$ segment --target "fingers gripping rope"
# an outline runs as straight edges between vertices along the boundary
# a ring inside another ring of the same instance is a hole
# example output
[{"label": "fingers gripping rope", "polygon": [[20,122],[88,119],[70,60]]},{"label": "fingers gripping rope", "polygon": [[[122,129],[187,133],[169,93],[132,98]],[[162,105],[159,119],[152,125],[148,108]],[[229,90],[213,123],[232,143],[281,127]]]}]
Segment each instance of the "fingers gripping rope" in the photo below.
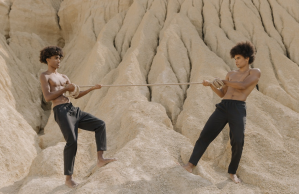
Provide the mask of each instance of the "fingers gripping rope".
[{"label": "fingers gripping rope", "polygon": [[77,85],[73,84],[75,87],[74,91],[71,92],[67,91],[64,93],[64,96],[69,97],[75,98],[79,96],[80,92],[80,87]]},{"label": "fingers gripping rope", "polygon": [[216,88],[221,89],[224,85],[223,81],[218,79],[215,79],[211,84]]}]

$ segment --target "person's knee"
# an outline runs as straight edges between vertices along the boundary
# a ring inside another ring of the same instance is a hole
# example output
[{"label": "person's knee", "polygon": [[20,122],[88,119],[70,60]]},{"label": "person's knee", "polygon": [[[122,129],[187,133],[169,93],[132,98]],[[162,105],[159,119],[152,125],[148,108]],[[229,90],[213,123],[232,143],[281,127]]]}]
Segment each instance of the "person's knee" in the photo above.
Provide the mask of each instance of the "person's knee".
[{"label": "person's knee", "polygon": [[235,140],[237,141],[232,141],[232,143],[231,144],[234,149],[241,150],[243,149],[244,141],[242,140]]},{"label": "person's knee", "polygon": [[74,137],[70,137],[72,138],[68,138],[66,142],[66,146],[69,147],[77,147],[77,139]]},{"label": "person's knee", "polygon": [[104,121],[100,120],[97,122],[97,126],[96,131],[105,131],[106,129],[106,125]]},{"label": "person's knee", "polygon": [[103,129],[107,128],[106,127],[106,125],[104,121],[100,121],[99,123],[99,127]]}]

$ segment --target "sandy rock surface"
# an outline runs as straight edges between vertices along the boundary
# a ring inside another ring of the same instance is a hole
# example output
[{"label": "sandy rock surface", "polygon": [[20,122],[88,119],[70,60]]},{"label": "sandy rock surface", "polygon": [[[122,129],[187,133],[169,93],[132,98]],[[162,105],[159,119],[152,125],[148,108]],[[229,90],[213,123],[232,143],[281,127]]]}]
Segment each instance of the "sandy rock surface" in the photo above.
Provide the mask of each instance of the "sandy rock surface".
[{"label": "sandy rock surface", "polygon": [[[298,181],[299,177],[299,42],[299,2],[295,0],[151,0],[44,0],[40,1],[28,0],[0,0],[0,179],[0,194],[81,193],[248,193],[299,193]],[[256,57],[253,67],[260,68],[262,75],[258,85],[259,90],[255,89],[247,100],[247,120],[244,150],[237,173],[244,183],[238,185],[229,180],[227,169],[231,156],[228,125],[210,145],[192,175],[180,166],[187,163],[195,143],[205,123],[221,99],[209,89],[200,85],[180,86],[103,88],[71,102],[76,106],[106,121],[108,150],[104,157],[114,157],[118,160],[101,168],[96,167],[96,147],[93,133],[79,130],[78,149],[75,166],[74,177],[80,184],[77,189],[69,189],[64,185],[63,164],[63,150],[65,142],[51,110],[51,105],[43,100],[39,79],[40,72],[47,70],[47,65],[39,63],[39,52],[44,46],[55,45],[62,47],[65,55],[59,72],[65,74],[77,85],[107,84],[142,84],[192,82],[200,82],[204,79],[224,78],[228,71],[235,69],[234,60],[230,59],[229,51],[238,41],[252,41],[257,50]]]}]

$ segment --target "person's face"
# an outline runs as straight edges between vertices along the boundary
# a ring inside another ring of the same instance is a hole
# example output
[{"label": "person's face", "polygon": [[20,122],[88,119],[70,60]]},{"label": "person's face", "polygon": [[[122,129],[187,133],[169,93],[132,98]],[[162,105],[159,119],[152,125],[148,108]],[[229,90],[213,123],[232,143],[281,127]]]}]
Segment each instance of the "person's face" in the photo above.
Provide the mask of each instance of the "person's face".
[{"label": "person's face", "polygon": [[48,64],[49,65],[54,68],[59,68],[60,64],[60,59],[61,59],[59,55],[55,55],[51,57],[46,59]]},{"label": "person's face", "polygon": [[245,58],[241,55],[235,55],[234,59],[235,59],[236,66],[239,68],[245,67],[245,66],[249,64],[249,57]]}]

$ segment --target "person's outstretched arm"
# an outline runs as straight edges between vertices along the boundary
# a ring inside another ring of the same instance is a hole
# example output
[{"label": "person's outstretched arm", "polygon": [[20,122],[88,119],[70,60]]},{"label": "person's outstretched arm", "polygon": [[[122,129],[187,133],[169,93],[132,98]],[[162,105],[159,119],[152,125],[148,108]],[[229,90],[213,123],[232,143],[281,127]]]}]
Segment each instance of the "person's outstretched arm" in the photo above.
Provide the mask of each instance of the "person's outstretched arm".
[{"label": "person's outstretched arm", "polygon": [[101,85],[97,84],[99,85],[96,85],[86,90],[82,91],[80,91],[79,95],[74,99],[76,99],[80,98],[92,91],[92,90],[101,89]]},{"label": "person's outstretched arm", "polygon": [[[102,86],[98,84],[86,90],[82,91],[80,91],[79,95],[74,99],[76,99],[80,98],[84,96],[90,92],[94,90],[102,88],[100,87]],[[69,78],[65,75],[62,76],[67,79],[67,83],[70,84],[71,82]]]}]

